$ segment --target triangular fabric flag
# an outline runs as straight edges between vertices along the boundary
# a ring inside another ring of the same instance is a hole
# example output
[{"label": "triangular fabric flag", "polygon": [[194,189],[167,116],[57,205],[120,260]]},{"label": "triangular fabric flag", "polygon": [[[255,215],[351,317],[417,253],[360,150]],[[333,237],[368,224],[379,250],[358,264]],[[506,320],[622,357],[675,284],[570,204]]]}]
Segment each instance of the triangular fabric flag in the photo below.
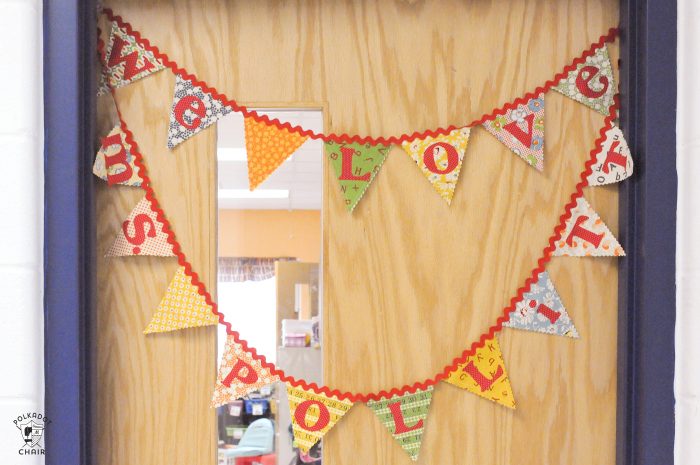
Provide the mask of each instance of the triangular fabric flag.
[{"label": "triangular fabric flag", "polygon": [[127,33],[125,29],[119,27],[117,23],[113,22],[107,47],[105,53],[105,69],[109,85],[113,88],[121,87],[165,68],[164,64],[150,51],[142,47],[138,42],[135,37]]},{"label": "triangular fabric flag", "polygon": [[113,128],[102,140],[101,147],[97,153],[93,167],[93,174],[101,179],[105,180],[110,185],[118,184],[139,187],[142,183],[142,179],[139,174],[139,170],[134,161],[135,157],[131,152],[131,147],[126,138],[126,134],[122,131],[121,124]]},{"label": "triangular fabric flag", "polygon": [[448,135],[429,136],[423,139],[416,139],[412,141],[403,142],[402,147],[413,159],[438,193],[449,205],[452,199],[459,176],[464,156],[467,148],[470,132],[469,127],[452,130]]},{"label": "triangular fabric flag", "polygon": [[350,409],[353,405],[352,401],[341,399],[335,396],[329,396],[286,383],[289,406],[291,414],[294,438],[294,445],[307,454],[312,446],[318,442]]},{"label": "triangular fabric flag", "polygon": [[515,309],[509,315],[510,320],[502,325],[507,327],[577,338],[579,335],[564,306],[558,294],[550,277],[545,270],[539,274],[537,282],[533,284],[528,292],[524,293],[521,301],[517,303]]},{"label": "triangular fabric flag", "polygon": [[274,125],[269,125],[264,122],[259,122],[250,116],[244,118],[245,137],[248,166],[249,187],[251,191],[256,188],[309,138],[296,132],[291,132],[285,128],[279,128]]},{"label": "triangular fabric flag", "polygon": [[484,122],[483,127],[516,154],[537,170],[542,171],[544,167],[544,116],[545,106],[544,93],[540,93],[536,98],[529,99],[527,103],[519,104],[512,108],[508,108],[504,114],[496,116]]},{"label": "triangular fabric flag", "polygon": [[325,145],[325,150],[340,184],[348,211],[352,212],[379,171],[388,153],[390,146],[381,144],[339,143],[329,140]]},{"label": "triangular fabric flag", "polygon": [[498,341],[494,335],[491,339],[487,339],[482,347],[478,348],[472,356],[468,357],[464,363],[460,363],[454,371],[450,372],[445,382],[449,383],[510,408],[515,408],[515,402]]},{"label": "triangular fabric flag", "polygon": [[375,413],[383,425],[387,428],[394,438],[409,456],[416,462],[420,451],[425,424],[433,394],[433,387],[429,386],[426,390],[419,390],[413,394],[395,395],[388,399],[367,402],[367,406]]},{"label": "triangular fabric flag", "polygon": [[577,204],[571,211],[571,215],[559,240],[552,256],[574,256],[578,257],[589,256],[622,256],[626,255],[619,243],[602,220],[582,196],[577,198]]},{"label": "triangular fabric flag", "polygon": [[583,104],[604,115],[608,116],[616,90],[612,66],[606,46],[604,45],[595,51],[593,55],[589,56],[556,85],[552,89],[565,95]]},{"label": "triangular fabric flag", "polygon": [[150,201],[145,196],[136,206],[122,224],[114,243],[106,253],[106,257],[139,255],[162,256],[174,256],[173,247],[168,241],[168,235],[163,231],[164,225],[159,220],[156,213],[153,209]]},{"label": "triangular fabric flag", "polygon": [[168,138],[168,147],[171,149],[214,123],[234,110],[228,106],[208,92],[204,92],[202,87],[196,85],[190,80],[185,79],[176,73],[173,103],[171,108]]},{"label": "triangular fabric flag", "polygon": [[592,168],[592,172],[587,178],[589,186],[599,186],[619,182],[631,176],[633,172],[633,160],[627,143],[622,132],[618,127],[613,125],[606,131],[604,140],[601,149],[596,156],[596,161]]},{"label": "triangular fabric flag", "polygon": [[180,266],[177,271],[149,324],[143,334],[166,332],[188,328],[216,325],[219,321],[218,316],[212,312],[212,308],[206,301],[205,297],[199,293],[198,288],[192,284],[191,277],[186,274],[184,266]]},{"label": "triangular fabric flag", "polygon": [[234,336],[229,334],[227,338],[212,399],[212,406],[217,407],[241,398],[253,391],[279,380],[278,376],[270,372],[268,368],[263,366],[260,360],[256,359],[235,340]]}]

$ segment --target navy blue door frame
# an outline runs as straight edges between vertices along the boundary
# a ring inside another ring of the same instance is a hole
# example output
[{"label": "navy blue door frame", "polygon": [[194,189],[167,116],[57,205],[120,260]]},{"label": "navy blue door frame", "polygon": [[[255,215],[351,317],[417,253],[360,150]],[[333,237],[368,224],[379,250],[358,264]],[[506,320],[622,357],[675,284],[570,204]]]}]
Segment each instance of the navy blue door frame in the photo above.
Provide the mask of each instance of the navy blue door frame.
[{"label": "navy blue door frame", "polygon": [[[618,368],[618,465],[664,465],[673,463],[674,405],[673,397],[675,300],[675,222],[676,200],[675,147],[676,73],[676,3],[668,0],[621,0],[621,124],[635,157],[635,177],[620,186],[620,238],[629,255],[620,261],[620,286]],[[46,431],[46,465],[86,465],[90,463],[90,390],[100,386],[90,387],[90,318],[93,313],[94,267],[94,227],[91,165],[94,154],[95,88],[93,68],[96,57],[95,0],[44,0],[45,195],[45,353],[46,413],[53,423]]]}]

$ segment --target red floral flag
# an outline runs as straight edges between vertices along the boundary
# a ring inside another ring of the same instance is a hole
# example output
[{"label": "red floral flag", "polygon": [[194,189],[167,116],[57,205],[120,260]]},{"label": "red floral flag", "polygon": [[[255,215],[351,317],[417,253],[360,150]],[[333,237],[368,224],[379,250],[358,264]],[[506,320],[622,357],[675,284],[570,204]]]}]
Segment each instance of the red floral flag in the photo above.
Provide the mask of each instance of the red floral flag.
[{"label": "red floral flag", "polygon": [[139,255],[162,256],[174,256],[173,247],[168,241],[168,236],[164,231],[164,224],[158,220],[157,214],[153,209],[150,201],[145,196],[136,206],[122,224],[114,243],[106,253],[107,257]]}]

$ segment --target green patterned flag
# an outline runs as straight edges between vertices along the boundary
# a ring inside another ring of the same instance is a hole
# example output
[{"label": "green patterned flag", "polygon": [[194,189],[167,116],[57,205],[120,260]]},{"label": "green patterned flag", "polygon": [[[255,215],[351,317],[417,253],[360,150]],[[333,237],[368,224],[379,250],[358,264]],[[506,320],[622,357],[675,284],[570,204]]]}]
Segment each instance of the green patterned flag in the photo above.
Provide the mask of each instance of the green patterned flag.
[{"label": "green patterned flag", "polygon": [[334,170],[335,174],[339,181],[347,209],[351,212],[359,202],[381,167],[385,159],[390,147],[386,145],[379,144],[339,143],[331,141],[325,143],[325,149]]},{"label": "green patterned flag", "polygon": [[370,407],[394,438],[413,460],[417,461],[421,445],[424,428],[424,423],[427,416],[433,393],[433,387],[429,386],[426,390],[419,390],[412,394],[396,395],[388,399],[367,402],[368,407]]}]

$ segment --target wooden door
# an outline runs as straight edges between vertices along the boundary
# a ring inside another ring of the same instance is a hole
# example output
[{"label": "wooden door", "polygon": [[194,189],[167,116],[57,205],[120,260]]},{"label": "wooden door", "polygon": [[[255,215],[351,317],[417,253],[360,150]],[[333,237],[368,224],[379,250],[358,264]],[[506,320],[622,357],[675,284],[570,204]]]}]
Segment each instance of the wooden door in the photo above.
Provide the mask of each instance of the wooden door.
[{"label": "wooden door", "polygon": [[[304,104],[326,108],[329,132],[386,135],[469,122],[545,82],[619,21],[616,0],[367,1],[233,2],[222,0],[143,1],[111,0],[108,5],[179,64],[231,97],[243,102]],[[452,206],[445,205],[409,158],[396,146],[354,214],[347,214],[331,171],[326,167],[323,225],[324,383],[342,390],[375,391],[432,377],[494,322],[533,268],[566,204],[603,121],[603,117],[555,92],[547,93],[545,171],[539,174],[480,128],[474,129]],[[615,453],[617,266],[615,259],[560,259],[554,259],[547,267],[582,336],[578,341],[507,330],[499,336],[518,407],[514,412],[446,384],[436,388],[419,464],[571,464],[614,463]],[[208,402],[214,379],[214,330],[209,328],[148,337],[140,335],[176,267],[174,261],[145,258],[102,261],[99,265],[100,291],[97,311],[95,451],[98,464],[214,464],[215,421]],[[215,129],[206,130],[171,153],[164,146],[174,77],[166,70],[118,91],[117,95],[127,121],[144,152],[158,196],[188,257],[213,292],[215,258]],[[367,407],[358,404],[324,439],[324,463],[330,465],[411,463]],[[114,192],[98,185],[98,245],[105,248],[139,195],[135,192]],[[616,234],[617,194],[615,187],[586,189],[585,196]],[[615,63],[618,46],[609,46]]]}]

